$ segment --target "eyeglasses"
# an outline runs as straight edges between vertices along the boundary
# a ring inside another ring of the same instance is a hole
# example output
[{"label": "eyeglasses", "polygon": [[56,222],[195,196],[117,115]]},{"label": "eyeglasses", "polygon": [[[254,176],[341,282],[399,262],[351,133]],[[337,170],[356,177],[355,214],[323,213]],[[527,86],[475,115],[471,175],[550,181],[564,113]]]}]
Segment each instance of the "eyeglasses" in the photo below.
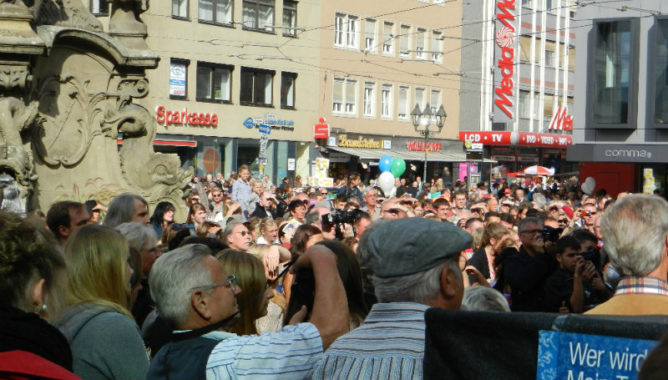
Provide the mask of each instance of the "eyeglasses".
[{"label": "eyeglasses", "polygon": [[236,232],[238,233],[242,236],[246,236],[250,234],[248,231],[240,231]]},{"label": "eyeglasses", "polygon": [[560,219],[559,218],[558,223],[568,223],[568,220],[566,219]]},{"label": "eyeglasses", "polygon": [[237,279],[235,275],[229,275],[225,281],[201,286],[194,287],[189,291],[193,291],[198,289],[203,290],[210,290],[220,286],[228,287],[231,291],[236,291],[238,287],[238,283]]},{"label": "eyeglasses", "polygon": [[392,209],[384,210],[381,212],[397,215],[401,212],[401,210],[394,208],[390,208]]},{"label": "eyeglasses", "polygon": [[214,197],[221,197],[222,195],[222,193],[215,193],[211,195]]}]

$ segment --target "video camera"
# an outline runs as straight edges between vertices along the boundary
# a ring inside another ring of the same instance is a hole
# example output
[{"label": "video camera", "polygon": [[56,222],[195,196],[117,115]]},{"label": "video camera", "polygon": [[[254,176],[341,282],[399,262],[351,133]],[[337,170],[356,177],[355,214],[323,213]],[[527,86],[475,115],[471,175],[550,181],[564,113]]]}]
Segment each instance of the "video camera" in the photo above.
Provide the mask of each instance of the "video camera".
[{"label": "video camera", "polygon": [[337,210],[325,215],[322,215],[321,220],[321,224],[324,229],[328,229],[334,226],[341,224],[354,224],[362,215],[364,212],[358,209],[347,211],[339,211]]},{"label": "video camera", "polygon": [[558,240],[562,233],[564,229],[562,228],[555,228],[548,226],[544,226],[543,229],[543,238],[546,242],[550,242],[554,243]]}]

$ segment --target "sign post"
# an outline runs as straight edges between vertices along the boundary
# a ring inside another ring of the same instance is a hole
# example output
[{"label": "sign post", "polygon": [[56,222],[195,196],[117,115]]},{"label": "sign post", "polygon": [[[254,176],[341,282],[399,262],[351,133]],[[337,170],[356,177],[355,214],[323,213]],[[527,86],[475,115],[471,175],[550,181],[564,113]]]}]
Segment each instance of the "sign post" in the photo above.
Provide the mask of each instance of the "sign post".
[{"label": "sign post", "polygon": [[268,139],[271,132],[271,127],[267,125],[263,124],[259,124],[260,140],[259,162],[260,176],[264,176],[264,167],[267,163],[266,148],[267,150]]}]

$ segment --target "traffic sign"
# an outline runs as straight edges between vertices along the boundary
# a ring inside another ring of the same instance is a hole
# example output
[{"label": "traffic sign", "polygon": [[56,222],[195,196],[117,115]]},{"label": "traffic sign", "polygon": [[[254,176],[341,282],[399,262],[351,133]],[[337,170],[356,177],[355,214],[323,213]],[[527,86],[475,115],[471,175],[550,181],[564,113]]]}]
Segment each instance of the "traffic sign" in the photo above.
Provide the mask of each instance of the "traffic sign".
[{"label": "traffic sign", "polygon": [[262,134],[269,135],[271,132],[271,127],[267,125],[263,124],[260,124],[259,127],[259,132]]},{"label": "traffic sign", "polygon": [[250,129],[254,127],[255,126],[255,122],[254,122],[253,118],[249,117],[243,121],[243,125],[247,128]]}]

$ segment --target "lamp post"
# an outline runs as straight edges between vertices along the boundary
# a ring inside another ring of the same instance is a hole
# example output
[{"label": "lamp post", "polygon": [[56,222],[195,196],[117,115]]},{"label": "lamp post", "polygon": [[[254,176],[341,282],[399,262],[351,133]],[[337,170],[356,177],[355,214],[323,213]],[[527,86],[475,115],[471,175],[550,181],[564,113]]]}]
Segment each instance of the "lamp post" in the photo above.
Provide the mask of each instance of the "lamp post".
[{"label": "lamp post", "polygon": [[[420,133],[424,138],[424,150],[425,154],[424,163],[423,178],[422,180],[426,182],[427,178],[427,145],[430,135],[434,133],[439,134],[443,127],[447,115],[444,109],[443,105],[441,105],[436,113],[432,114],[430,105],[427,103],[423,111],[420,110],[419,104],[416,104],[411,113],[412,121],[415,131]],[[430,129],[431,125],[436,126],[437,130]]]}]

